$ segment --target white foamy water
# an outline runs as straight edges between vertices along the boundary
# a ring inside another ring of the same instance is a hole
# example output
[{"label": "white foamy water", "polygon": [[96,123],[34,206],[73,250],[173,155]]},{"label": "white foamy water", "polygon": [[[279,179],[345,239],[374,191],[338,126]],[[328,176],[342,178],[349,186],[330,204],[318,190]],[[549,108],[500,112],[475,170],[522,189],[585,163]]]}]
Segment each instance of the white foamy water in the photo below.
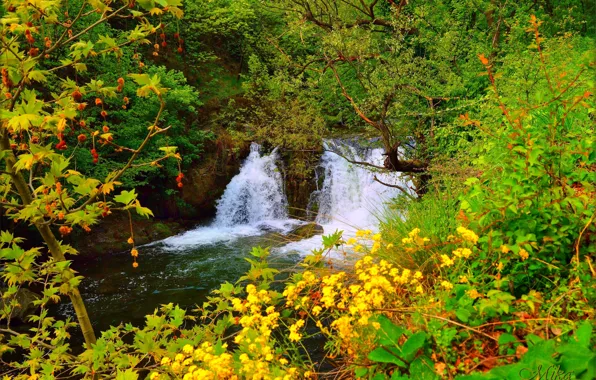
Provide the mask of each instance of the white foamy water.
[{"label": "white foamy water", "polygon": [[270,155],[260,156],[260,146],[255,143],[251,143],[251,152],[241,168],[240,173],[231,180],[218,204],[215,225],[221,227],[227,227],[239,225],[249,225],[256,226],[266,221],[287,219],[287,201],[283,189],[283,179],[276,165],[277,155],[277,148]]},{"label": "white foamy water", "polygon": [[301,222],[288,218],[286,197],[283,191],[283,179],[276,164],[277,158],[277,149],[268,155],[261,155],[261,147],[255,143],[251,143],[251,152],[243,164],[238,175],[231,180],[218,203],[216,217],[212,225],[195,229],[162,241],[168,249],[182,249],[192,246],[198,246],[233,241],[241,237],[256,236],[261,235],[267,230],[287,232],[294,226]]},{"label": "white foamy water", "polygon": [[[346,142],[329,140],[324,142],[326,150],[321,159],[321,166],[324,172],[324,181],[322,187],[313,196],[318,199],[319,209],[316,219],[317,223],[323,226],[325,235],[333,233],[337,230],[344,231],[344,238],[353,237],[358,229],[369,229],[374,231],[378,229],[379,222],[378,218],[382,217],[387,202],[398,195],[401,190],[386,186],[374,180],[375,175],[382,182],[400,186],[407,189],[410,184],[402,180],[399,173],[383,173],[370,167],[349,163],[343,156],[355,162],[365,162],[382,167],[385,157],[381,148],[359,148]],[[321,236],[315,236],[309,239],[291,243],[277,250],[280,252],[297,252],[305,255],[312,250],[321,247]]]},{"label": "white foamy water", "polygon": [[[283,179],[276,164],[278,157],[275,149],[270,155],[262,155],[260,146],[254,142],[251,146],[251,152],[238,173],[228,185],[222,197],[218,202],[215,221],[209,226],[195,229],[162,241],[166,249],[181,250],[191,247],[231,242],[239,238],[262,235],[267,231],[288,232],[302,222],[288,217],[286,196],[283,191]],[[320,187],[311,197],[311,202],[319,205],[316,222],[324,227],[324,234],[330,234],[338,230],[343,230],[345,239],[353,236],[358,229],[376,230],[388,201],[399,194],[398,189],[385,186],[374,180],[375,176],[384,183],[394,184],[407,188],[410,184],[401,180],[399,173],[381,173],[372,168],[348,162],[342,155],[353,161],[364,162],[383,167],[383,150],[379,148],[361,148],[357,144],[339,140],[328,140],[324,142],[326,150],[321,159],[319,171],[324,178]],[[321,247],[321,235],[297,242],[293,242],[273,251],[279,254],[295,252],[305,256],[313,249]]]}]

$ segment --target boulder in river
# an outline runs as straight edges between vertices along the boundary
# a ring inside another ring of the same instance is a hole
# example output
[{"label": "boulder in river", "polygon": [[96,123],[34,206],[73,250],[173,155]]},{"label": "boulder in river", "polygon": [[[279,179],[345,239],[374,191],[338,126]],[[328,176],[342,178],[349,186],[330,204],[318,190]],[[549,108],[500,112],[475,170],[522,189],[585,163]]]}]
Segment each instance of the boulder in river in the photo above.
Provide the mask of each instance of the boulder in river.
[{"label": "boulder in river", "polygon": [[322,226],[318,224],[314,223],[309,223],[300,226],[294,229],[287,234],[286,238],[292,241],[297,241],[309,238],[314,236],[323,234],[324,230]]},{"label": "boulder in river", "polygon": [[[14,308],[11,317],[12,319],[16,319],[25,322],[27,317],[33,314],[39,306],[34,304],[34,301],[38,300],[42,297],[36,293],[25,288],[19,288],[15,294],[10,296],[6,298],[2,297],[0,300],[0,306],[5,306],[3,305],[8,304],[15,298],[19,306]],[[3,296],[7,289],[3,287],[0,291],[0,296]]]}]

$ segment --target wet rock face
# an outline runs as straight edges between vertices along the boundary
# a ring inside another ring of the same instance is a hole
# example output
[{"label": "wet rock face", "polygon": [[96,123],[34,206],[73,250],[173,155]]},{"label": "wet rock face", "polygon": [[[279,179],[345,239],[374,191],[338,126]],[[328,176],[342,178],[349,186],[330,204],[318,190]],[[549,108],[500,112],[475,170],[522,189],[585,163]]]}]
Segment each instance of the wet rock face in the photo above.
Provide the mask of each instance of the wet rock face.
[{"label": "wet rock face", "polygon": [[317,190],[317,181],[318,177],[316,172],[318,167],[322,151],[313,151],[311,152],[285,152],[282,156],[282,169],[284,176],[285,191],[288,202],[288,210],[290,217],[303,220],[313,221],[317,214],[309,211],[311,200],[311,194]]},{"label": "wet rock face", "polygon": [[5,288],[0,288],[0,294],[3,297],[0,300],[0,306],[4,307],[5,305],[10,304],[12,300],[16,300],[19,306],[13,309],[13,312],[10,319],[15,319],[21,322],[26,322],[28,316],[33,315],[39,306],[34,304],[34,301],[41,299],[40,295],[25,288],[20,288],[15,294],[5,298],[3,296],[7,289]]},{"label": "wet rock face", "polygon": [[321,225],[314,223],[309,223],[298,227],[289,232],[285,237],[291,241],[297,241],[315,236],[316,235],[322,235],[324,231],[323,227]]},{"label": "wet rock face", "polygon": [[[215,216],[217,202],[234,176],[238,174],[242,163],[249,153],[249,144],[247,143],[236,146],[217,143],[213,143],[207,147],[201,160],[193,164],[191,168],[184,170],[183,189],[176,188],[169,192],[156,194],[155,190],[148,186],[139,189],[139,199],[144,206],[148,207],[153,211],[156,218],[192,219],[197,220]],[[171,186],[175,185],[173,179],[164,179],[171,182]]]}]

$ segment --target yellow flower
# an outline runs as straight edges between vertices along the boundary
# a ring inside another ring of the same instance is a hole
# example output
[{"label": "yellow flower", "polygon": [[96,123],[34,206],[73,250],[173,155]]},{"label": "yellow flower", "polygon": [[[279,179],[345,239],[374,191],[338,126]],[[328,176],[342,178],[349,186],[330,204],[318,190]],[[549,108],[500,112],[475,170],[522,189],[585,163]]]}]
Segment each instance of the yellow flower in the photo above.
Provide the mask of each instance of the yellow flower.
[{"label": "yellow flower", "polygon": [[372,240],[375,241],[380,241],[382,237],[380,233],[376,233],[378,234],[374,234],[372,237]]},{"label": "yellow flower", "polygon": [[519,254],[522,260],[523,261],[524,261],[529,258],[529,254],[524,248],[520,249]]},{"label": "yellow flower", "polygon": [[420,230],[419,228],[414,228],[408,235],[411,237],[413,237],[419,234]]},{"label": "yellow flower", "polygon": [[386,248],[386,249],[390,249],[394,247],[395,246],[391,243],[387,245]]},{"label": "yellow flower", "polygon": [[474,299],[478,298],[482,296],[476,289],[471,289],[466,292],[470,298]]},{"label": "yellow flower", "polygon": [[500,248],[501,252],[505,254],[509,252],[510,250],[506,245],[502,245]]},{"label": "yellow flower", "polygon": [[403,238],[402,241],[403,244],[409,244],[413,242],[414,241],[410,238]]},{"label": "yellow flower", "polygon": [[453,284],[447,281],[442,281],[441,284],[442,287],[448,290],[454,289],[453,288]]},{"label": "yellow flower", "polygon": [[466,248],[459,248],[455,250],[454,249],[453,253],[456,257],[460,257],[467,258],[472,254],[472,251],[470,249]]},{"label": "yellow flower", "polygon": [[499,262],[497,266],[497,269],[500,273],[504,268],[504,264],[501,262]]},{"label": "yellow flower", "polygon": [[171,361],[172,360],[168,357],[163,357],[161,361],[161,365],[168,365]]},{"label": "yellow flower", "polygon": [[465,240],[473,243],[476,244],[479,238],[474,232],[470,230],[460,226],[456,230],[459,235]]},{"label": "yellow flower", "polygon": [[462,283],[468,283],[469,281],[467,277],[468,276],[460,276],[459,278],[459,282]]},{"label": "yellow flower", "polygon": [[375,242],[371,248],[371,253],[376,253],[381,247],[381,243],[379,242]]},{"label": "yellow flower", "polygon": [[320,313],[322,309],[322,307],[320,306],[314,306],[312,310],[312,314],[315,316],[318,316]]},{"label": "yellow flower", "polygon": [[187,354],[192,354],[194,350],[192,346],[188,344],[183,347],[183,352]]},{"label": "yellow flower", "polygon": [[184,355],[180,353],[175,356],[175,361],[178,362],[182,362],[180,361],[184,360]]},{"label": "yellow flower", "polygon": [[256,287],[252,284],[248,284],[246,287],[246,291],[249,295],[250,294],[256,293]]},{"label": "yellow flower", "polygon": [[299,341],[302,337],[302,336],[298,331],[300,328],[304,326],[305,322],[301,319],[296,322],[289,327],[290,332],[289,337],[290,340],[295,342]]},{"label": "yellow flower", "polygon": [[419,280],[420,279],[424,276],[423,275],[421,271],[416,271],[414,275],[414,278]]},{"label": "yellow flower", "polygon": [[442,254],[440,257],[441,263],[440,267],[448,267],[453,265],[455,261],[445,254]]},{"label": "yellow flower", "polygon": [[352,245],[356,244],[357,240],[354,238],[349,238],[346,243],[348,245]]},{"label": "yellow flower", "polygon": [[422,285],[418,285],[415,290],[418,293],[423,294],[424,292]]},{"label": "yellow flower", "polygon": [[149,377],[150,380],[155,380],[159,379],[160,376],[159,373],[155,372],[152,372]]}]

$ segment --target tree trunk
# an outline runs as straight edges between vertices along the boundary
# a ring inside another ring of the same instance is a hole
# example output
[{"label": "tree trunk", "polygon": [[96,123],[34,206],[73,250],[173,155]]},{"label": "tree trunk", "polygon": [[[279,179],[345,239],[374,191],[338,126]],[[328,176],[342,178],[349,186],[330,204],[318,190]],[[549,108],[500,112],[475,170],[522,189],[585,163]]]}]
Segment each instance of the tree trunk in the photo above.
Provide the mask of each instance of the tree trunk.
[{"label": "tree trunk", "polygon": [[[0,139],[0,146],[2,150],[8,152],[4,158],[6,165],[6,171],[11,176],[16,189],[20,196],[23,205],[29,205],[32,201],[31,191],[22,175],[14,170],[14,166],[16,162],[16,158],[10,147],[6,126],[3,126],[2,135]],[[68,294],[75,310],[79,324],[83,334],[87,348],[91,348],[91,345],[97,341],[82,297],[77,287],[71,287]],[[49,227],[45,224],[35,223],[35,227],[37,228],[48,247],[50,253],[55,261],[65,261],[66,259],[55,236]],[[69,270],[65,270],[62,274],[65,282],[71,279],[74,275]]]}]

